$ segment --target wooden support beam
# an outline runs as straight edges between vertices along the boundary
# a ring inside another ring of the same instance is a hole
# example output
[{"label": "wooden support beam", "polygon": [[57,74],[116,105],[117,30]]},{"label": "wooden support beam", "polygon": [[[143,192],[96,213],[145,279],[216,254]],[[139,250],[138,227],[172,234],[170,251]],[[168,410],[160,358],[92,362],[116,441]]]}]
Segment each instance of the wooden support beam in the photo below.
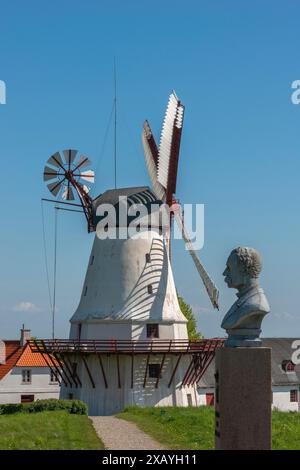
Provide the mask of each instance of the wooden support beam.
[{"label": "wooden support beam", "polygon": [[199,382],[199,381],[202,377],[211,363],[214,357],[214,353],[211,353],[207,360],[206,359],[206,364],[201,369],[198,373],[197,377],[194,380],[191,384],[192,385]]},{"label": "wooden support beam", "polygon": [[105,386],[105,388],[108,388],[108,385],[105,373],[103,364],[102,359],[100,354],[98,354],[98,358],[100,366],[102,373],[103,378]]},{"label": "wooden support beam", "polygon": [[181,359],[183,354],[181,353],[178,358],[172,373],[168,384],[168,388],[170,388],[171,385],[174,377],[179,365],[179,363]]},{"label": "wooden support beam", "polygon": [[45,354],[41,353],[43,358],[45,361],[48,367],[54,375],[56,379],[56,380],[59,384],[60,386],[61,384],[60,377],[56,370],[52,367],[47,358],[47,354]]},{"label": "wooden support beam", "polygon": [[159,371],[155,386],[155,388],[158,388],[159,380],[160,380],[162,371],[166,356],[166,354],[164,354],[161,362]]},{"label": "wooden support beam", "polygon": [[72,389],[73,384],[71,379],[69,378],[68,374],[67,374],[63,364],[60,359],[58,353],[54,352],[53,354],[59,365],[66,378],[69,383],[69,384]]},{"label": "wooden support beam", "polygon": [[206,357],[207,359],[208,352],[204,352],[202,353],[201,353],[194,355],[194,368],[192,372],[186,380],[186,385],[190,385],[194,383],[194,381],[198,375],[200,369],[200,372],[203,368],[206,362]]},{"label": "wooden support beam", "polygon": [[[75,365],[73,364],[78,364],[76,363],[72,364],[68,357],[66,356],[68,355],[64,356],[63,355],[64,360],[67,360],[70,368],[73,372],[74,376],[76,377],[77,381],[78,382],[80,387],[82,387],[82,384],[79,376],[77,372],[77,368],[73,366]],[[75,358],[76,360],[76,355]]]},{"label": "wooden support beam", "polygon": [[185,375],[184,376],[182,382],[181,387],[186,385],[186,382],[187,378],[190,374],[193,369],[194,364],[194,360],[192,355],[191,361]]},{"label": "wooden support beam", "polygon": [[149,353],[147,356],[147,358],[145,372],[144,377],[143,388],[145,388],[147,379],[148,367],[150,355]]},{"label": "wooden support beam", "polygon": [[120,371],[119,360],[119,354],[116,354],[117,369],[118,379],[118,388],[121,388]]},{"label": "wooden support beam", "polygon": [[93,379],[92,375],[88,366],[87,361],[83,354],[81,356],[86,369],[90,380],[93,388],[95,388],[95,383]]},{"label": "wooden support beam", "polygon": [[131,389],[133,389],[134,381],[134,355],[132,352],[131,359]]},{"label": "wooden support beam", "polygon": [[62,360],[66,367],[77,389],[78,385],[77,379],[75,373],[76,372],[72,370],[72,366],[69,365],[68,360],[66,355],[61,354],[61,356]]},{"label": "wooden support beam", "polygon": [[[61,379],[65,385],[65,386],[69,386],[64,378],[62,373],[53,360],[51,353],[48,353],[44,343],[45,342],[41,341],[44,349],[49,359],[52,364],[52,365],[58,374],[61,378]],[[36,346],[38,350],[38,351],[42,353],[42,352],[36,341],[35,342]]]}]

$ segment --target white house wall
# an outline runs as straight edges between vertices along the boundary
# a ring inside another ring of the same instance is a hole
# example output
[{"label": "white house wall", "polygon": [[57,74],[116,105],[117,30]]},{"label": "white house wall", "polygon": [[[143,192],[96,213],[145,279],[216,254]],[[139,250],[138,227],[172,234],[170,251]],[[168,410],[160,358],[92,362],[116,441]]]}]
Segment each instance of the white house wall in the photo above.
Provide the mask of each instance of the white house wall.
[{"label": "white house wall", "polygon": [[277,409],[281,411],[300,411],[299,406],[299,401],[298,402],[290,402],[290,391],[293,390],[297,389],[298,391],[298,400],[299,400],[300,390],[300,388],[296,386],[273,386],[272,388],[273,396],[273,400],[272,407]]},{"label": "white house wall", "polygon": [[[17,403],[21,403],[21,395],[34,395],[34,400],[40,399],[59,398],[60,389],[59,384],[50,382],[50,370],[46,367],[37,367],[33,368],[27,367],[14,367],[0,382],[0,404]],[[22,383],[22,370],[32,370],[31,379],[31,383],[28,384]]]}]

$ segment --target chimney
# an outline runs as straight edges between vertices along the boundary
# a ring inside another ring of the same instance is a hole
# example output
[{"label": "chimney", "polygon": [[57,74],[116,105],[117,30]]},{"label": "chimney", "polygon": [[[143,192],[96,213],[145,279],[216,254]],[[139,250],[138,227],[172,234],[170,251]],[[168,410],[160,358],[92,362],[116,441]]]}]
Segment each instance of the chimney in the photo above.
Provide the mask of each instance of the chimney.
[{"label": "chimney", "polygon": [[23,347],[26,343],[28,339],[29,341],[31,337],[31,330],[29,329],[25,329],[24,324],[23,325],[21,331],[20,341],[20,345]]}]

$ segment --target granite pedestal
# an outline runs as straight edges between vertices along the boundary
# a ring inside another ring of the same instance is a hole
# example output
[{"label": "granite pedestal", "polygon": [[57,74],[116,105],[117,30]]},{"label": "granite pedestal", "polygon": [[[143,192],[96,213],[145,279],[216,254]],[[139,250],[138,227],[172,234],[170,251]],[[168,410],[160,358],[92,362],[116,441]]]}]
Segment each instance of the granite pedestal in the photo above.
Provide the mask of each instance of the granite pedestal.
[{"label": "granite pedestal", "polygon": [[216,385],[215,408],[215,448],[222,450],[250,450],[271,449],[271,410],[272,400],[271,377],[271,348],[256,347],[240,347],[236,348],[223,348],[216,351],[216,368],[215,373]]}]

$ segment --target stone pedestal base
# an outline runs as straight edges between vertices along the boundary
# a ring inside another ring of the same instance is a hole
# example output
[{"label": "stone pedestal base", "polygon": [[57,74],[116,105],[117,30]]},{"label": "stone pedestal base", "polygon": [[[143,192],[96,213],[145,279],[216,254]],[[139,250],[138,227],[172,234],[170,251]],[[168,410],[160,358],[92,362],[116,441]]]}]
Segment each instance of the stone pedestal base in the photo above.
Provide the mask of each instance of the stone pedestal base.
[{"label": "stone pedestal base", "polygon": [[271,378],[271,348],[244,348],[224,348],[216,350],[216,366],[215,427],[215,449],[230,450],[248,450],[271,449],[271,407],[272,401]]}]

